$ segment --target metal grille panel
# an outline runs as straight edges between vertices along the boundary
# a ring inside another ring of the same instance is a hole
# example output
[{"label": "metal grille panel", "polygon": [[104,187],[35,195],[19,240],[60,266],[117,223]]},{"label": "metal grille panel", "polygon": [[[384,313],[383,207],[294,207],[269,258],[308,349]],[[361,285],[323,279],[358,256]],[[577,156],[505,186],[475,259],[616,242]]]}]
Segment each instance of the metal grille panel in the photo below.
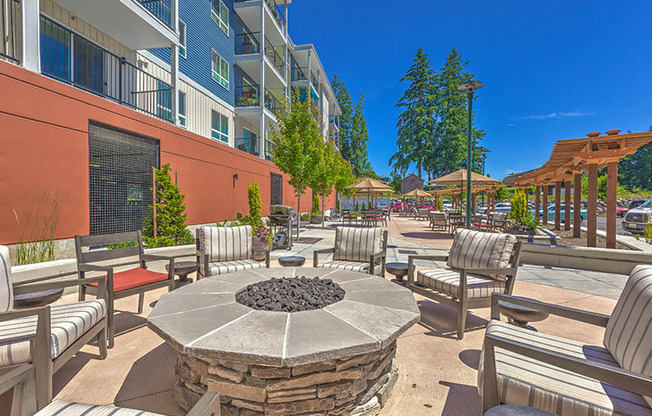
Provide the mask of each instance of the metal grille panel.
[{"label": "metal grille panel", "polygon": [[159,168],[159,144],[157,140],[109,127],[91,123],[89,127],[90,222],[90,234],[94,235],[134,231],[142,229],[144,225],[144,219],[149,213],[148,206],[152,204],[152,167]]}]

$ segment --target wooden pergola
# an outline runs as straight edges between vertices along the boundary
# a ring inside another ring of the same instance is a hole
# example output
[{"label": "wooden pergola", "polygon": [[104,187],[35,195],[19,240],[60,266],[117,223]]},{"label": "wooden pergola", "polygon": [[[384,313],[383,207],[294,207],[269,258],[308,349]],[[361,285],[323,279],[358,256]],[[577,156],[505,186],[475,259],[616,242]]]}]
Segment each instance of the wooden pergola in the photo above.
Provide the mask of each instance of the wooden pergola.
[{"label": "wooden pergola", "polygon": [[[597,133],[589,133],[589,137],[557,141],[549,160],[539,168],[524,173],[512,179],[517,187],[526,187],[535,186],[535,213],[540,212],[540,201],[543,206],[542,223],[548,224],[548,190],[551,183],[555,185],[555,214],[554,221],[556,230],[561,230],[561,193],[563,181],[565,198],[564,229],[570,230],[572,220],[574,237],[580,237],[581,211],[581,180],[584,170],[588,173],[587,245],[587,247],[596,247],[598,170],[603,167],[607,167],[607,209],[606,246],[614,249],[616,245],[616,219],[618,162],[624,157],[634,153],[642,146],[652,141],[652,132],[618,134],[621,130],[609,130],[605,136],[601,136]],[[571,214],[571,180],[574,188],[572,215]],[[544,186],[545,190],[541,202],[541,191]]]},{"label": "wooden pergola", "polygon": [[[487,192],[488,212],[493,210],[495,206],[495,193],[503,184],[494,184],[492,185],[476,185],[472,186],[473,204],[475,209],[475,203],[477,195],[482,192]],[[446,189],[439,189],[426,191],[437,199],[444,195],[452,195],[453,208],[458,208],[459,204],[458,198],[460,194],[466,191],[466,185],[461,187],[457,187]]]}]

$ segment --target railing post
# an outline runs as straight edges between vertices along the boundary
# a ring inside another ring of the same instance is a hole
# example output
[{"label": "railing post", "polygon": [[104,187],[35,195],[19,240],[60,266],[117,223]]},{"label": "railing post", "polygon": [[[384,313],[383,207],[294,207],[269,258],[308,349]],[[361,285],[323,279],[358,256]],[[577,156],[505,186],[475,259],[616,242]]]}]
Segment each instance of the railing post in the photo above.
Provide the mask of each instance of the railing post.
[{"label": "railing post", "polygon": [[40,23],[39,0],[22,0],[22,40],[23,40],[21,57],[23,67],[35,73],[40,73],[40,44],[39,40],[40,36]]},{"label": "railing post", "polygon": [[118,100],[121,105],[123,102],[123,92],[124,88],[123,77],[123,69],[126,59],[125,57],[121,57],[119,61],[119,65],[118,84]]}]

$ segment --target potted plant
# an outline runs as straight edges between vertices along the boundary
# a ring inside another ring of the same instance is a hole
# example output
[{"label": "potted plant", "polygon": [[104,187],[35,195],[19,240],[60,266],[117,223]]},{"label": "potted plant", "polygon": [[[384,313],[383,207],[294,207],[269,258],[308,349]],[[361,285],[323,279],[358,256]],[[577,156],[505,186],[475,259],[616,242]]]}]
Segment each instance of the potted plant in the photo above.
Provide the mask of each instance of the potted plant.
[{"label": "potted plant", "polygon": [[314,195],[313,200],[313,204],[311,212],[310,220],[311,224],[322,224],[324,220],[324,217],[322,212],[320,211],[319,207],[320,201],[318,195]]},{"label": "potted plant", "polygon": [[266,254],[270,248],[271,232],[270,228],[263,224],[262,224],[254,228],[253,241],[253,256],[254,260],[259,261],[265,260]]}]

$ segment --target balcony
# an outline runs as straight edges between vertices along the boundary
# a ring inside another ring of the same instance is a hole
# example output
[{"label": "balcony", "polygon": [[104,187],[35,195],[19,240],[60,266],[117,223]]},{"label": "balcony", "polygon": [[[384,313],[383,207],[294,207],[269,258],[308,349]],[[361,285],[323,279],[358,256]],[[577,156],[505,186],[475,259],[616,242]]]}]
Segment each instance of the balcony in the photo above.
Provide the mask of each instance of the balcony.
[{"label": "balcony", "polygon": [[285,61],[283,55],[283,46],[274,46],[269,39],[265,36],[265,55],[271,64],[277,71],[280,74],[282,79],[285,80]]},{"label": "balcony", "polygon": [[256,107],[260,107],[260,103],[259,86],[255,85],[248,86],[236,86],[235,90],[236,108]]},{"label": "balcony", "polygon": [[272,152],[276,145],[271,141],[269,140],[265,140],[265,159],[269,161],[273,161],[273,156]]},{"label": "balcony", "polygon": [[19,65],[21,58],[21,46],[20,42],[21,26],[21,21],[20,4],[19,0],[9,0],[8,2],[4,0],[0,0],[2,4],[0,11],[0,58]]},{"label": "balcony", "polygon": [[256,156],[260,155],[259,145],[259,141],[257,137],[248,137],[244,138],[235,138],[235,146],[237,149]]},{"label": "balcony", "polygon": [[[293,66],[290,72],[291,76],[292,88],[299,88],[301,91],[301,99],[305,101],[305,91],[310,87],[311,98],[315,101],[319,99],[319,96],[316,77],[310,72],[309,72],[307,67]],[[308,82],[308,78],[310,78],[310,82]]]},{"label": "balcony", "polygon": [[277,98],[278,95],[282,95],[282,92],[272,92],[266,89],[265,92],[265,108],[276,116],[283,110],[283,102]]},{"label": "balcony", "polygon": [[77,0],[52,0],[68,11],[132,50],[170,47],[171,43],[178,44],[178,37],[173,29],[172,10],[175,0],[103,0],[99,1]]},{"label": "balcony", "polygon": [[[278,6],[274,0],[235,0],[235,11],[248,28],[252,30],[260,30],[260,11],[264,10],[267,17],[265,24],[274,26],[278,35],[284,38],[284,34],[286,25],[286,19],[284,13],[283,8]],[[262,2],[266,3],[264,9],[262,7]]]},{"label": "balcony", "polygon": [[260,41],[260,32],[243,32],[235,35],[235,56],[257,54],[261,52]]},{"label": "balcony", "polygon": [[114,54],[80,36],[47,17],[40,16],[40,34],[41,72],[45,75],[113,101],[136,110],[161,119],[172,123],[172,86],[165,82],[143,71],[139,68]]}]

